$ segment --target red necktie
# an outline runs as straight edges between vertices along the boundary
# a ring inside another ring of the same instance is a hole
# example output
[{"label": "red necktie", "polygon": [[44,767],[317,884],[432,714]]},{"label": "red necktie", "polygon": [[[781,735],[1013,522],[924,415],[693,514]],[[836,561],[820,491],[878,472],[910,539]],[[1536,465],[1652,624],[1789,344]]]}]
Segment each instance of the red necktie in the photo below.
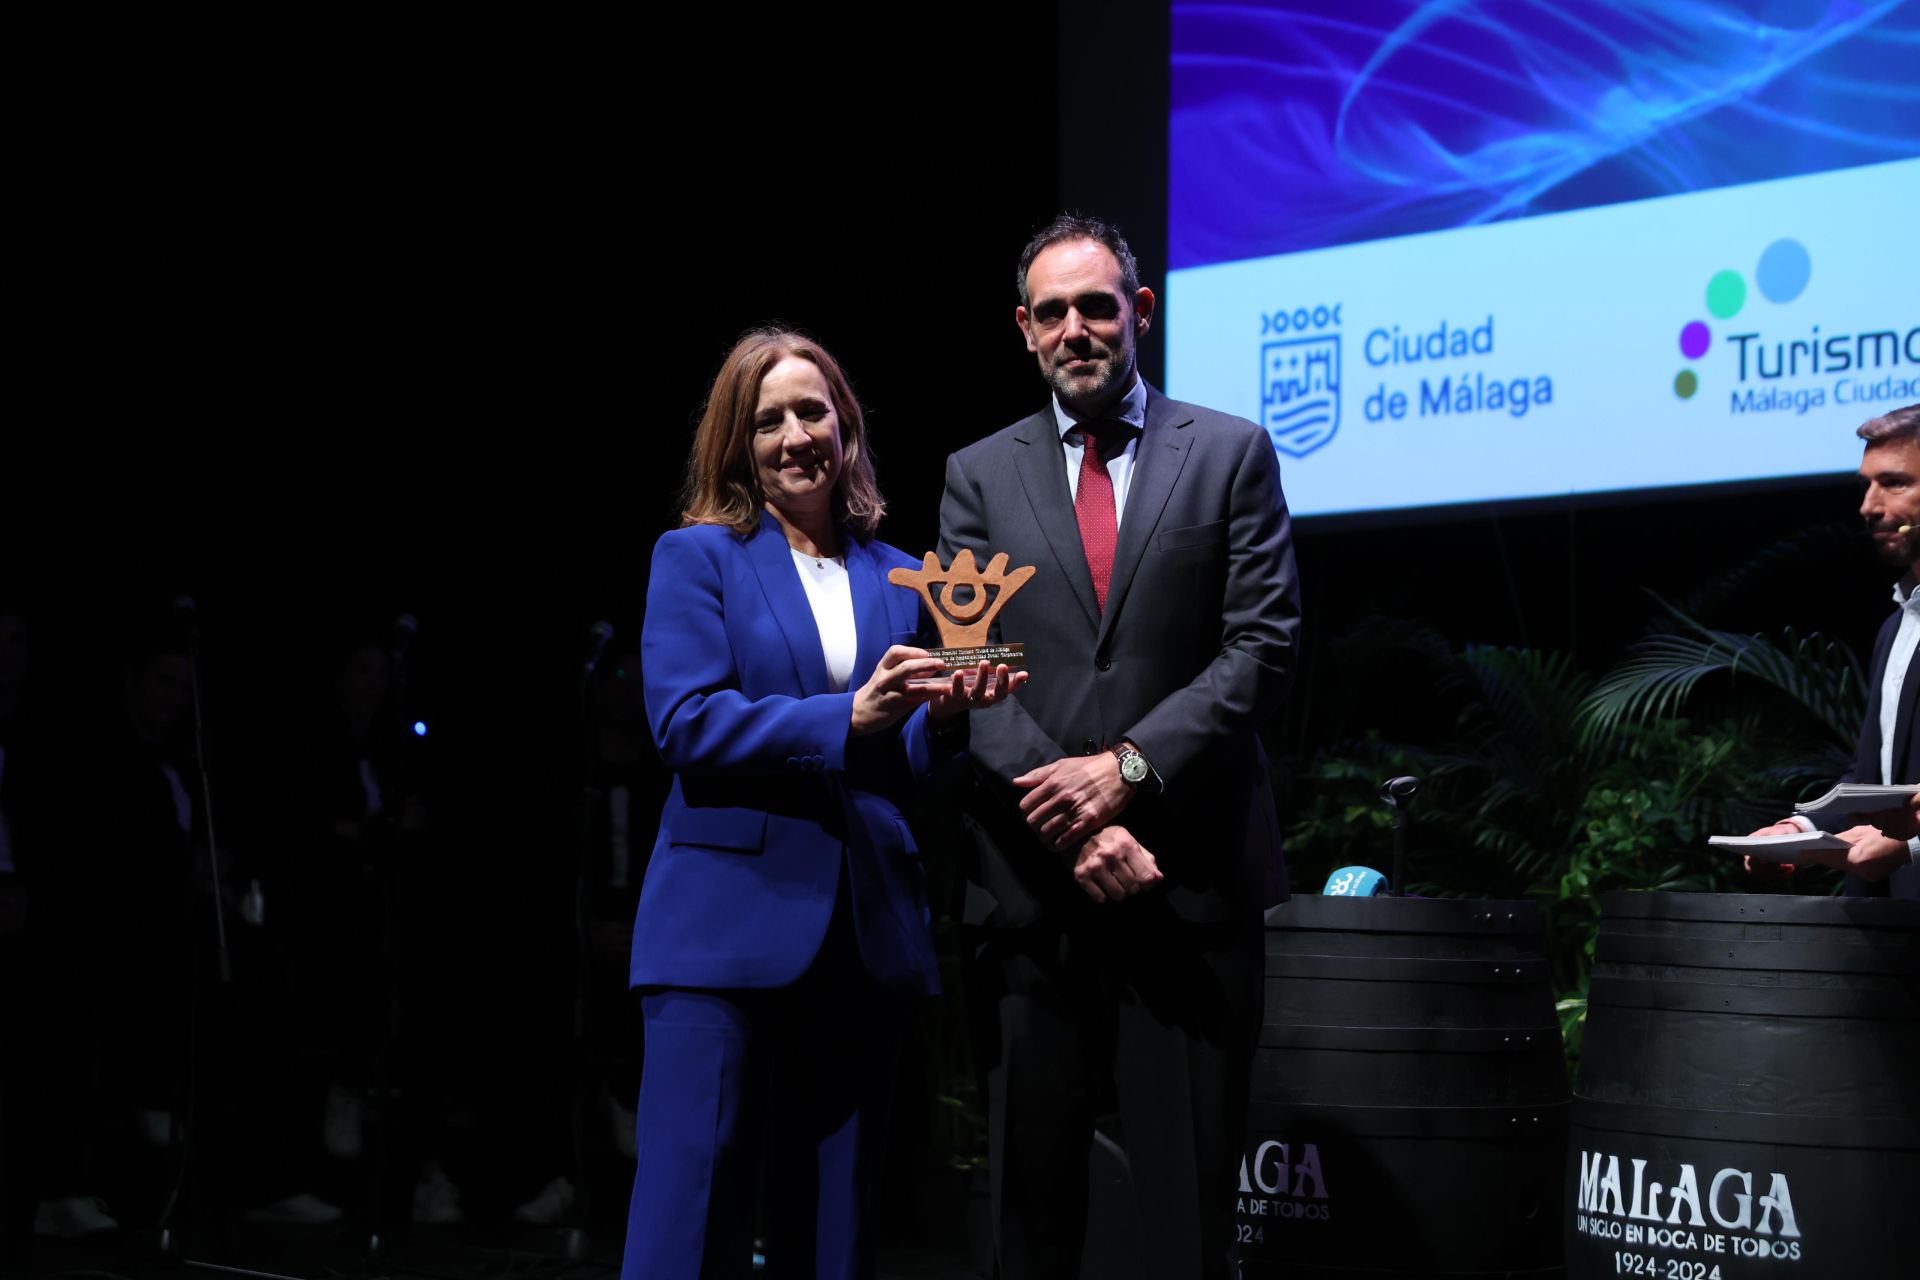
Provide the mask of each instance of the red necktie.
[{"label": "red necktie", "polygon": [[1117,436],[1119,424],[1109,423],[1081,424],[1082,460],[1075,497],[1075,511],[1098,605],[1103,613],[1111,575],[1117,537],[1117,524],[1113,485],[1102,449],[1104,438]]}]

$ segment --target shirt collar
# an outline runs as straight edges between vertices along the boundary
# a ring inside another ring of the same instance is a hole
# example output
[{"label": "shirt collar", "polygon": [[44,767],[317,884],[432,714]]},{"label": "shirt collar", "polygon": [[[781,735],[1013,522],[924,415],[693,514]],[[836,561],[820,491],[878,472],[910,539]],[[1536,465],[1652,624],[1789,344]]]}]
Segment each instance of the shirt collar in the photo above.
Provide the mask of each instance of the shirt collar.
[{"label": "shirt collar", "polygon": [[1892,587],[1892,598],[1897,606],[1906,609],[1920,611],[1920,592],[1916,592],[1916,580],[1912,573],[1903,575]]},{"label": "shirt collar", "polygon": [[[1122,422],[1137,430],[1144,430],[1147,395],[1145,383],[1136,370],[1130,388],[1109,414],[1103,416],[1101,420]],[[1053,404],[1060,436],[1064,437],[1079,427],[1080,421],[1063,404],[1056,393],[1053,397]]]}]

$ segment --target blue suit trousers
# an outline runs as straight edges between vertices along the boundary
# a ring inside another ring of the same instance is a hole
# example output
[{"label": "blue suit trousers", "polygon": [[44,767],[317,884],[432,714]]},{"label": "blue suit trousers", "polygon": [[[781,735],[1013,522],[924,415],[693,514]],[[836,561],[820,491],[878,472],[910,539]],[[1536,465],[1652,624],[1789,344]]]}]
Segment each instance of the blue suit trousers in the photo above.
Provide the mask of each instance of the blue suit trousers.
[{"label": "blue suit trousers", "polygon": [[622,1280],[732,1280],[751,1276],[756,1217],[763,1226],[769,1273],[820,1280],[863,1280],[874,1272],[869,1205],[882,1160],[900,1037],[911,1008],[907,998],[874,985],[859,960],[844,883],[825,946],[805,975],[790,987],[762,990],[642,989],[645,1054],[636,1122],[638,1159]]}]

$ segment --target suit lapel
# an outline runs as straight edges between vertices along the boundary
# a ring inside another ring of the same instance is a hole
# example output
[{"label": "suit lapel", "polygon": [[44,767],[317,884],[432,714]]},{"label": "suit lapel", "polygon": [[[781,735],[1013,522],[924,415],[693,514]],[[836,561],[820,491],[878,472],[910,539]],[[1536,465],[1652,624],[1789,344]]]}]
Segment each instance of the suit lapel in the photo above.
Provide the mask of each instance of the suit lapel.
[{"label": "suit lapel", "polygon": [[774,618],[784,637],[793,659],[796,682],[803,695],[830,693],[824,653],[811,608],[792,560],[791,550],[776,520],[769,514],[762,511],[759,531],[744,543]]},{"label": "suit lapel", "polygon": [[1173,404],[1149,386],[1144,430],[1136,448],[1133,471],[1121,520],[1105,613],[1100,626],[1100,641],[1104,640],[1122,606],[1143,555],[1185,463],[1192,437],[1185,429],[1192,417],[1177,413]]},{"label": "suit lapel", "polygon": [[1858,780],[1880,780],[1879,759],[1880,725],[1880,707],[1882,700],[1880,688],[1870,690],[1864,717],[1863,730],[1859,738],[1854,767],[1854,777]]},{"label": "suit lapel", "polygon": [[1901,688],[1894,730],[1893,749],[1889,756],[1891,772],[1889,781],[1900,782],[1908,779],[1912,761],[1910,738],[1916,706],[1920,699],[1920,648],[1916,650],[1908,665]]},{"label": "suit lapel", "polygon": [[1862,731],[1858,743],[1854,772],[1855,781],[1881,781],[1879,762],[1880,736],[1880,711],[1885,683],[1886,668],[1898,619],[1897,614],[1884,623],[1877,635],[1872,660],[1869,667],[1867,696]]},{"label": "suit lapel", "polygon": [[876,669],[890,642],[892,634],[886,611],[886,591],[901,590],[885,582],[872,546],[861,544],[843,528],[841,533],[857,631],[857,658],[853,669],[856,676]]},{"label": "suit lapel", "polygon": [[[1100,616],[1065,473],[1056,420],[1050,405],[1019,425],[1014,437],[1025,450],[1015,464],[1039,528],[1053,551],[1062,580],[1066,582],[1085,613],[1090,626],[1099,628]],[[1000,548],[986,548],[989,555]]]}]

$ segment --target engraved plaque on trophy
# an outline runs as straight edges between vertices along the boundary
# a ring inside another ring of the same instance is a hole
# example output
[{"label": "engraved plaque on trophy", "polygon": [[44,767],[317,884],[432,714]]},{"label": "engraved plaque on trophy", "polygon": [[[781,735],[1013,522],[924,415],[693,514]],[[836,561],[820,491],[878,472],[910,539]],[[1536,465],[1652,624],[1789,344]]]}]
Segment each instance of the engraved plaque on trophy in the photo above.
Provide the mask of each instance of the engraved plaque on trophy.
[{"label": "engraved plaque on trophy", "polygon": [[987,638],[991,623],[1013,596],[1037,571],[1032,565],[1008,571],[1009,555],[1003,552],[995,555],[981,571],[970,548],[958,551],[950,567],[943,570],[933,552],[925,554],[921,569],[893,568],[887,577],[892,584],[917,590],[939,633],[942,647],[928,651],[945,664],[948,680],[954,672],[974,672],[980,662],[1017,669],[1024,667],[1024,644],[1017,642],[990,644]]}]

